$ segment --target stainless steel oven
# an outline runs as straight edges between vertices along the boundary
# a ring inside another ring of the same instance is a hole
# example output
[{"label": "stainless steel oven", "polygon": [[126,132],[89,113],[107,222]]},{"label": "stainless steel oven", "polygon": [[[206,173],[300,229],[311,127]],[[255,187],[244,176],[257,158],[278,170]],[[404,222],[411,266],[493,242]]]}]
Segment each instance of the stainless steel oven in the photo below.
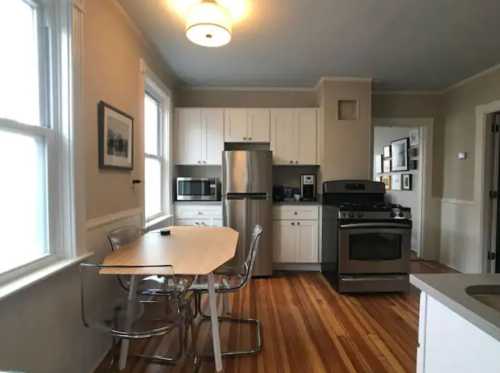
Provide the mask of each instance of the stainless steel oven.
[{"label": "stainless steel oven", "polygon": [[354,222],[340,223],[339,228],[339,274],[388,274],[409,273],[409,259],[411,243],[411,222],[406,222]]},{"label": "stainless steel oven", "polygon": [[216,178],[201,178],[181,177],[176,178],[176,199],[180,201],[216,201],[221,199],[220,191],[220,181]]}]

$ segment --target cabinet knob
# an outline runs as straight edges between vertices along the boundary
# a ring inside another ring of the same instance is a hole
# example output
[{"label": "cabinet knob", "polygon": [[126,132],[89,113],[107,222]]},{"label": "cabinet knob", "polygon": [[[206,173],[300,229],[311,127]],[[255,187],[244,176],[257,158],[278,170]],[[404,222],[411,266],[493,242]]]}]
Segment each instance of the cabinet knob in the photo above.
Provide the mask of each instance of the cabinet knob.
[{"label": "cabinet knob", "polygon": [[294,215],[298,215],[298,211],[297,213],[295,210]]},{"label": "cabinet knob", "polygon": [[293,222],[290,224],[293,226],[295,226],[295,223]]},{"label": "cabinet knob", "polygon": [[300,161],[295,161],[296,164],[300,163],[298,162]]},{"label": "cabinet knob", "polygon": [[252,137],[249,137],[248,140],[252,140]]},{"label": "cabinet knob", "polygon": [[300,225],[300,222],[297,222],[297,225]]},{"label": "cabinet knob", "polygon": [[294,161],[292,160],[291,159],[290,164],[293,164]]}]

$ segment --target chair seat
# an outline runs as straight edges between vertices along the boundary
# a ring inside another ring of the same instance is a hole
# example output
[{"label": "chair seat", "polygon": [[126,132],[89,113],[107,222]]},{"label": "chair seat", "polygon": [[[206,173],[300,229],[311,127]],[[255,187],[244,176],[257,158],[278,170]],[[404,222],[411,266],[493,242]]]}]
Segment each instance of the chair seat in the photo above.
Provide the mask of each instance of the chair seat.
[{"label": "chair seat", "polygon": [[[237,290],[240,286],[242,281],[240,275],[215,275],[215,290],[220,292],[225,291]],[[201,282],[197,282],[192,284],[190,290],[197,292],[208,292],[208,283],[205,281]]]}]

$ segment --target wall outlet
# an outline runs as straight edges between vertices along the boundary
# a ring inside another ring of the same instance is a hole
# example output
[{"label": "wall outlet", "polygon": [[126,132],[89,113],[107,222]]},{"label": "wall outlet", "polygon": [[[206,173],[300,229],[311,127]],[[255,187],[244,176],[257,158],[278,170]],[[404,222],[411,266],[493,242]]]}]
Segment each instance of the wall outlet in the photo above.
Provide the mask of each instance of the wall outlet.
[{"label": "wall outlet", "polygon": [[459,152],[457,155],[457,159],[460,160],[466,160],[467,158],[467,152]]}]

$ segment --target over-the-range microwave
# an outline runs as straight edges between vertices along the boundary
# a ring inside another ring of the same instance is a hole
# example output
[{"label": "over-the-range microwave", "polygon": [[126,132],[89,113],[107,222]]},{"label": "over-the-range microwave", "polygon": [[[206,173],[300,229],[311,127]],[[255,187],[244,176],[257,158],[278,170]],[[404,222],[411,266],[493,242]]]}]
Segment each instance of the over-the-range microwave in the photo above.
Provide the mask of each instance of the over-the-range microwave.
[{"label": "over-the-range microwave", "polygon": [[220,181],[216,178],[203,178],[181,177],[176,178],[176,200],[181,201],[215,201],[220,200]]}]

